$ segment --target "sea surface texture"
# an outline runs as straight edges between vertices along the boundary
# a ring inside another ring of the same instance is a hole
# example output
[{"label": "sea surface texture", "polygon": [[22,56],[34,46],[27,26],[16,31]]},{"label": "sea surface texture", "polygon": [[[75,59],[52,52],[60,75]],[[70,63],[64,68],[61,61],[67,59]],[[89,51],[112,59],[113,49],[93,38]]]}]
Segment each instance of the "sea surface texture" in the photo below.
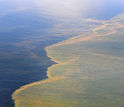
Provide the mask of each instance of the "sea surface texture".
[{"label": "sea surface texture", "polygon": [[123,97],[124,93],[123,89],[124,84],[123,80],[124,74],[123,75],[124,57],[124,39],[123,35],[124,23],[124,1],[122,0],[0,0],[0,107],[63,107],[108,107],[124,107],[123,102],[124,101]]}]

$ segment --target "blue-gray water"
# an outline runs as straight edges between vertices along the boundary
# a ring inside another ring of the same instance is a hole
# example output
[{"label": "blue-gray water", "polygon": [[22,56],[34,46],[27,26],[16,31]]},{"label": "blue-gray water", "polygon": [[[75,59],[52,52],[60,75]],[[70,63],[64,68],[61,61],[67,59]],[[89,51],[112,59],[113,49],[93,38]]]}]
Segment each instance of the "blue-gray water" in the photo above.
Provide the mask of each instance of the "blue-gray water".
[{"label": "blue-gray water", "polygon": [[[33,82],[43,79],[47,78],[46,73],[47,68],[54,63],[46,56],[46,51],[45,53],[44,48],[47,46],[63,40],[71,36],[78,34],[78,31],[75,31],[75,33],[70,33],[71,31],[64,29],[66,25],[71,25],[68,23],[73,23],[75,20],[74,25],[76,21],[75,17],[86,18],[93,18],[102,20],[106,20],[111,18],[112,17],[124,12],[124,2],[121,2],[121,0],[115,1],[111,0],[109,1],[105,0],[101,0],[101,2],[98,2],[98,0],[89,0],[89,4],[90,4],[85,7],[85,2],[84,3],[79,5],[79,11],[73,11],[78,8],[70,2],[70,6],[71,4],[74,9],[70,9],[68,10],[69,7],[65,6],[67,8],[61,8],[57,7],[57,5],[55,9],[53,8],[55,3],[59,6],[61,3],[60,1],[60,4],[56,3],[56,0],[53,0],[53,4],[51,2],[50,4],[46,2],[45,3],[39,0],[35,0],[38,2],[32,1],[34,0],[28,1],[18,1],[18,2],[14,0],[11,1],[7,0],[1,0],[0,3],[0,13],[1,11],[0,18],[0,107],[14,107],[13,101],[11,99],[11,95],[15,90],[24,85]],[[44,7],[44,5],[40,5],[40,3],[43,4],[49,4],[48,6]],[[70,12],[75,13],[69,15]],[[79,3],[83,3],[79,0],[78,1]],[[83,7],[84,6],[85,8],[80,8],[81,6]],[[59,11],[57,11],[57,8],[58,8]],[[67,10],[67,13],[64,11]],[[76,23],[79,24],[80,22]],[[71,0],[74,1],[76,0]],[[72,20],[71,22],[69,21]]]}]

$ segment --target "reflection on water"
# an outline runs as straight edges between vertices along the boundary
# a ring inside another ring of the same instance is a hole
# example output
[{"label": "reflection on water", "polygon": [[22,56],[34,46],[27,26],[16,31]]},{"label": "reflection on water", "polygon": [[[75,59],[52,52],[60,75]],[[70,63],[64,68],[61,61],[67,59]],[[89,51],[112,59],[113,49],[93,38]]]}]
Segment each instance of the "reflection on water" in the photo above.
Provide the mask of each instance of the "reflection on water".
[{"label": "reflection on water", "polygon": [[[46,78],[46,73],[47,67],[54,63],[46,56],[44,49],[45,45],[46,46],[60,41],[67,38],[81,33],[85,30],[88,31],[91,26],[87,27],[85,26],[87,23],[85,18],[87,17],[89,18],[104,19],[108,19],[115,15],[123,12],[124,8],[123,6],[124,2],[121,0],[116,1],[110,0],[86,0],[88,1],[82,0],[64,0],[60,1],[56,0],[26,0],[28,1],[22,0],[1,0],[0,3],[0,94],[0,107],[12,107],[14,106],[12,102],[11,97],[12,92],[21,86],[26,84]],[[95,24],[101,24],[100,22]]]}]

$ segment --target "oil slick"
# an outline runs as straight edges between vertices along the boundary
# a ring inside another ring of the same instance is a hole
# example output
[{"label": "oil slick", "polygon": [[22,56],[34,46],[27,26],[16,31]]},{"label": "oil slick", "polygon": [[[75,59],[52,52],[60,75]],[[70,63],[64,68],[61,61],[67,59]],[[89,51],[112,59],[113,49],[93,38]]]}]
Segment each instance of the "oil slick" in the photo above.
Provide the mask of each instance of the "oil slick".
[{"label": "oil slick", "polygon": [[[123,91],[124,85],[123,80],[124,72],[123,73],[124,65],[124,56],[118,56],[123,53],[124,47],[120,48],[112,48],[111,44],[120,42],[121,40],[123,45],[123,33],[124,35],[123,29],[124,27],[123,22],[124,22],[123,18],[124,14],[117,16],[110,20],[103,22],[103,25],[92,30],[92,33],[88,34],[82,34],[56,44],[46,47],[47,54],[53,61],[58,63],[48,68],[47,75],[48,75],[48,79],[30,84],[22,87],[14,92],[12,96],[15,103],[15,107],[84,107],[82,106],[89,107],[120,107],[124,106],[124,95],[123,97],[124,89]],[[119,49],[118,53],[112,53]],[[110,47],[105,45],[109,43]],[[117,37],[122,39],[116,39]]]}]

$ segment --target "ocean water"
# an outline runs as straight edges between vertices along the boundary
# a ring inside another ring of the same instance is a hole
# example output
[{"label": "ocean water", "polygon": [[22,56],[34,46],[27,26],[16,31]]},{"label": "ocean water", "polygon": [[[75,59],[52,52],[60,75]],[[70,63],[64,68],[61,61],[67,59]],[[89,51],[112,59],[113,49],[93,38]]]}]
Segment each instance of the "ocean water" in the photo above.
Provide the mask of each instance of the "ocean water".
[{"label": "ocean water", "polygon": [[22,86],[29,83],[47,78],[46,73],[47,68],[52,64],[54,64],[54,62],[50,61],[45,52],[44,47],[48,46],[61,40],[60,38],[54,38],[54,36],[51,40],[45,33],[44,35],[44,29],[48,29],[52,24],[51,22],[47,21],[47,19],[44,19],[33,14],[33,15],[29,13],[18,13],[14,14],[11,14],[3,18],[1,18],[1,30],[4,29],[4,30],[0,32],[0,107],[13,107],[14,105],[12,99],[11,101],[11,96],[13,92],[21,86]]},{"label": "ocean water", "polygon": [[[1,0],[0,3],[0,60],[0,107],[14,107],[14,104],[11,98],[12,93],[21,86],[37,81],[47,78],[46,73],[47,68],[53,64],[54,64],[46,55],[44,48],[47,46],[58,42],[80,33],[79,28],[83,29],[85,25],[80,22],[81,19],[90,18],[101,20],[106,20],[124,12],[124,2],[121,0],[116,1],[110,0],[88,0],[87,2],[78,0],[76,1],[74,0],[66,2],[65,0],[62,2],[54,0],[51,3],[49,0],[45,2],[45,1],[38,0],[24,1],[25,0],[20,1],[12,0],[13,1],[5,0]],[[72,31],[74,27],[75,31]],[[75,19],[78,17],[80,19]],[[77,23],[75,25],[75,22],[79,22]]]}]

